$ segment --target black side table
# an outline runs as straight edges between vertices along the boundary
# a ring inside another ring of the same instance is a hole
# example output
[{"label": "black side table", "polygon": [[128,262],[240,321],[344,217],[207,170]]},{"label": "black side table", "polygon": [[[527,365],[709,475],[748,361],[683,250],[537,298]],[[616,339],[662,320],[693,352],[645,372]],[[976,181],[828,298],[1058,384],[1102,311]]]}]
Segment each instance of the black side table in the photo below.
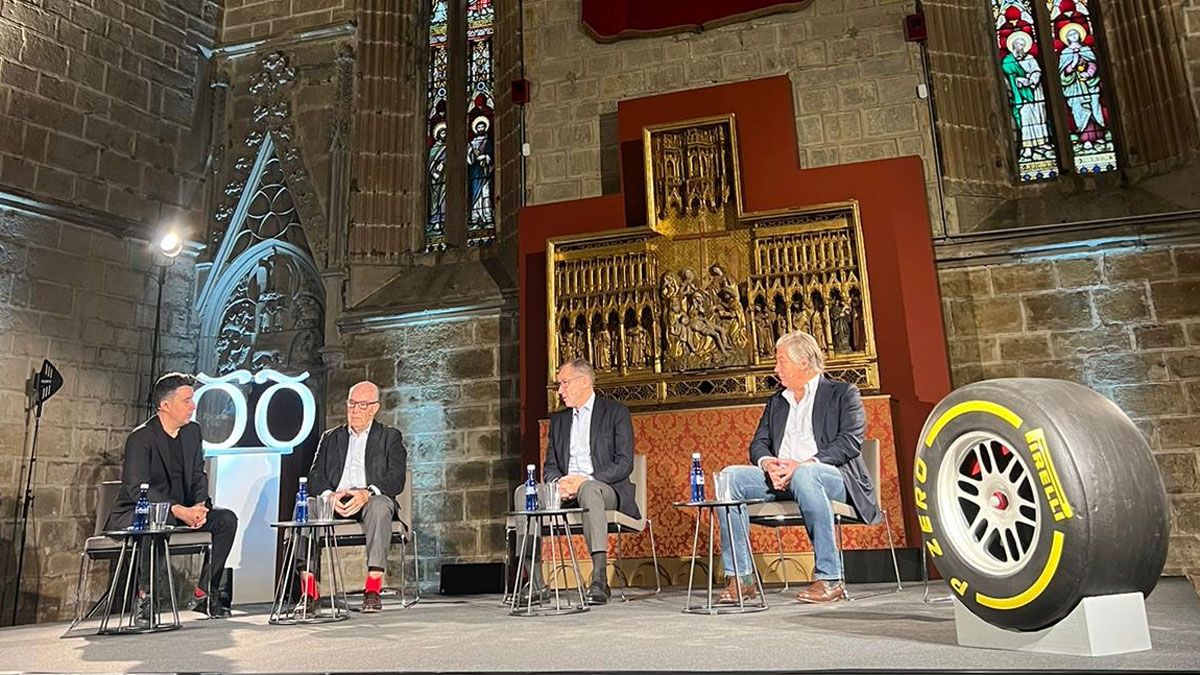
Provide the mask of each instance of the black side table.
[{"label": "black side table", "polygon": [[[715,573],[714,560],[716,520],[718,516],[717,509],[723,509],[726,526],[732,541],[733,531],[732,524],[733,512],[742,513],[747,505],[764,502],[764,498],[748,500],[708,500],[696,502],[673,502],[675,508],[689,508],[694,510],[694,530],[687,598],[683,612],[708,615],[756,612],[768,609],[761,581],[751,550],[751,570],[739,570],[735,555],[733,574],[738,577],[745,573],[753,573],[758,595],[758,603],[747,603],[747,599],[741,596],[740,580],[738,586],[738,603],[734,605],[718,605],[713,602],[713,580]],[[693,606],[692,601],[694,574],[696,563],[701,521],[705,511],[708,512],[709,527],[708,538],[708,554],[707,595],[705,604]]]},{"label": "black side table", "polygon": [[[337,525],[356,522],[348,519],[332,519],[328,520],[312,520],[301,523],[294,521],[274,522],[271,526],[285,531],[286,540],[282,571],[278,582],[271,613],[268,620],[269,624],[286,625],[338,622],[349,618],[348,601],[344,587],[339,555],[334,529]],[[300,545],[305,547],[305,558],[309,572],[315,565],[320,579],[324,567],[321,553],[324,548],[329,554],[328,576],[330,581],[329,606],[327,612],[318,604],[310,610],[306,604],[303,611],[297,613],[293,607],[286,606],[289,592],[297,576]]]},{"label": "black side table", "polygon": [[[510,614],[517,616],[556,615],[584,612],[589,610],[585,595],[583,580],[570,538],[568,515],[585,513],[588,509],[577,507],[528,511],[509,511],[506,515],[524,517],[524,532],[530,549],[528,566],[531,581],[541,545],[540,541],[528,542],[531,531],[540,537],[543,527],[548,527],[551,543],[551,568],[556,577],[562,555],[558,550],[557,530],[561,527],[561,534],[565,535],[566,545],[574,574],[579,605],[572,605],[571,594],[564,592],[562,598],[557,583],[554,584],[553,593],[554,599],[552,607],[548,605],[535,609],[533,594],[533,584],[529,582],[529,592],[522,597],[519,586],[514,588],[510,603]],[[519,585],[526,557],[521,550],[518,559],[516,578]]]},{"label": "black side table", "polygon": [[[107,601],[97,634],[107,635],[148,633],[175,630],[181,627],[175,595],[175,590],[169,560],[170,556],[169,539],[172,534],[189,528],[167,526],[157,529],[121,529],[105,531],[103,535],[120,541],[121,546],[114,574],[107,595]],[[142,577],[138,572],[144,564],[149,566],[147,595],[140,602],[149,603],[149,620],[144,623],[139,622],[139,584]],[[122,568],[128,558],[116,627],[109,625],[113,615],[114,601],[117,597]],[[164,605],[167,599],[170,605],[170,621],[164,622],[160,605]],[[166,598],[161,597],[164,590],[158,580],[158,569],[161,569],[167,581]]]}]

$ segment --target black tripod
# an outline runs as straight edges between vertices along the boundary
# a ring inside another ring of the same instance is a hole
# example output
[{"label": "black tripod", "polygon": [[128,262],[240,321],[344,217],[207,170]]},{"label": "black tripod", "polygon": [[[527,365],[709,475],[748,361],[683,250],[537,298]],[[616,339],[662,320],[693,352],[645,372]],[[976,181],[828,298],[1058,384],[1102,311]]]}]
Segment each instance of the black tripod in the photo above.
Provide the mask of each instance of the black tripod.
[{"label": "black tripod", "polygon": [[[37,440],[43,404],[63,386],[63,379],[60,373],[48,360],[44,360],[41,370],[32,376],[32,397],[35,408],[35,424],[30,446],[30,456],[20,511],[21,534],[12,615],[12,624],[16,625],[20,600],[28,522],[34,500],[33,485],[33,478],[37,455]],[[17,524],[14,518],[14,533]]]}]

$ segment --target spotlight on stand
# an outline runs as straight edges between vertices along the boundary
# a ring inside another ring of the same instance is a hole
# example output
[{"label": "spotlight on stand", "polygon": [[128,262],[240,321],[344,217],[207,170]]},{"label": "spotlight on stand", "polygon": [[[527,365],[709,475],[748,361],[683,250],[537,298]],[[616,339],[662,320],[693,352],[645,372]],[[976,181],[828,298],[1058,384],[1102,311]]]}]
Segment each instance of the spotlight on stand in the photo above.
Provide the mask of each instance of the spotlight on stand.
[{"label": "spotlight on stand", "polygon": [[167,258],[172,260],[181,254],[184,246],[184,241],[176,229],[170,229],[163,233],[157,242],[157,246],[160,253]]},{"label": "spotlight on stand", "polygon": [[[37,441],[43,405],[50,398],[63,386],[63,377],[49,360],[44,360],[40,371],[34,373],[28,383],[28,388],[31,404],[35,411],[35,421],[29,448],[29,458],[20,513],[20,522],[21,531],[12,614],[12,625],[16,625],[21,597],[21,589],[29,519],[35,496],[34,491],[34,475],[37,458]],[[14,522],[14,535],[18,523]]]},{"label": "spotlight on stand", "polygon": [[163,290],[167,268],[174,264],[175,259],[182,253],[185,241],[178,228],[168,227],[163,230],[154,242],[154,263],[158,268],[158,283],[155,322],[147,399],[147,415],[153,415],[155,411],[153,405],[153,386],[157,376],[159,355]]}]

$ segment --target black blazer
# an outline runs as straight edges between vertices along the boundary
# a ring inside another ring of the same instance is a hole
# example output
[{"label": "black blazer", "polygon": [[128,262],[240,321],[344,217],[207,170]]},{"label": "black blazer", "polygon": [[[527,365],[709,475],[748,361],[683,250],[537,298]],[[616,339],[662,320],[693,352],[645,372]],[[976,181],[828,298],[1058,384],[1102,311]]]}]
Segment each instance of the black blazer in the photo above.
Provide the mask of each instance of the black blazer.
[{"label": "black blazer", "polygon": [[211,505],[208,492],[208,479],[204,465],[200,425],[192,422],[179,429],[178,438],[182,447],[183,492],[172,491],[168,466],[177,467],[181,459],[169,450],[168,439],[159,417],[155,415],[130,433],[126,440],[122,470],[122,483],[107,522],[107,529],[116,529],[129,526],[132,522],[134,508],[139,495],[141,483],[149,483],[148,497],[150,502],[167,502],[189,506],[201,503]]},{"label": "black blazer", "polygon": [[[406,476],[406,450],[399,430],[374,420],[369,431],[365,451],[365,475],[367,484],[376,486],[383,495],[394,497],[404,491]],[[344,469],[350,437],[348,425],[343,424],[326,431],[321,437],[313,463],[308,474],[308,492],[315,496],[326,490],[336,490]]]},{"label": "black blazer", "polygon": [[[879,521],[881,515],[876,505],[875,492],[860,451],[865,434],[865,410],[857,387],[851,384],[833,381],[821,376],[817,387],[813,408],[813,429],[818,450],[817,458],[820,462],[838,467],[846,486],[848,499],[865,522],[873,524]],[[751,462],[756,466],[763,457],[777,457],[783,438],[790,407],[781,390],[769,398],[749,449]]]},{"label": "black blazer", "polygon": [[[633,468],[633,432],[630,412],[624,405],[616,401],[597,396],[592,410],[589,434],[594,479],[609,484],[618,496],[618,510],[632,518],[641,518],[636,502],[635,486],[628,480]],[[573,409],[565,408],[551,415],[548,441],[543,470],[543,480],[549,481],[563,477],[570,466],[570,438],[573,419]]]}]

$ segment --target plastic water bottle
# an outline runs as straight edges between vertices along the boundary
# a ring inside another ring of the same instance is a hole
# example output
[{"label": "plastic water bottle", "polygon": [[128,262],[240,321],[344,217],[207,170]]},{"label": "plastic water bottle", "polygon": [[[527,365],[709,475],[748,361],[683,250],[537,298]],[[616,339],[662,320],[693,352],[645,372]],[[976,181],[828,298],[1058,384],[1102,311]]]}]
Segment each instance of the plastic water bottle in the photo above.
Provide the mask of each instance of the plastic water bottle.
[{"label": "plastic water bottle", "polygon": [[302,476],[299,480],[299,487],[296,498],[295,513],[295,522],[300,523],[304,523],[308,521],[307,504],[308,495],[307,490],[307,478]]},{"label": "plastic water bottle", "polygon": [[538,507],[537,492],[537,488],[534,476],[535,467],[532,463],[526,466],[527,476],[525,484],[526,511],[536,511]]},{"label": "plastic water bottle", "polygon": [[135,504],[134,517],[132,522],[131,529],[136,530],[146,530],[149,522],[149,513],[150,509],[148,497],[149,483],[140,484],[139,496]]},{"label": "plastic water bottle", "polygon": [[701,466],[701,457],[700,453],[693,453],[690,473],[691,501],[696,502],[700,502],[705,500],[705,478],[703,470]]}]

